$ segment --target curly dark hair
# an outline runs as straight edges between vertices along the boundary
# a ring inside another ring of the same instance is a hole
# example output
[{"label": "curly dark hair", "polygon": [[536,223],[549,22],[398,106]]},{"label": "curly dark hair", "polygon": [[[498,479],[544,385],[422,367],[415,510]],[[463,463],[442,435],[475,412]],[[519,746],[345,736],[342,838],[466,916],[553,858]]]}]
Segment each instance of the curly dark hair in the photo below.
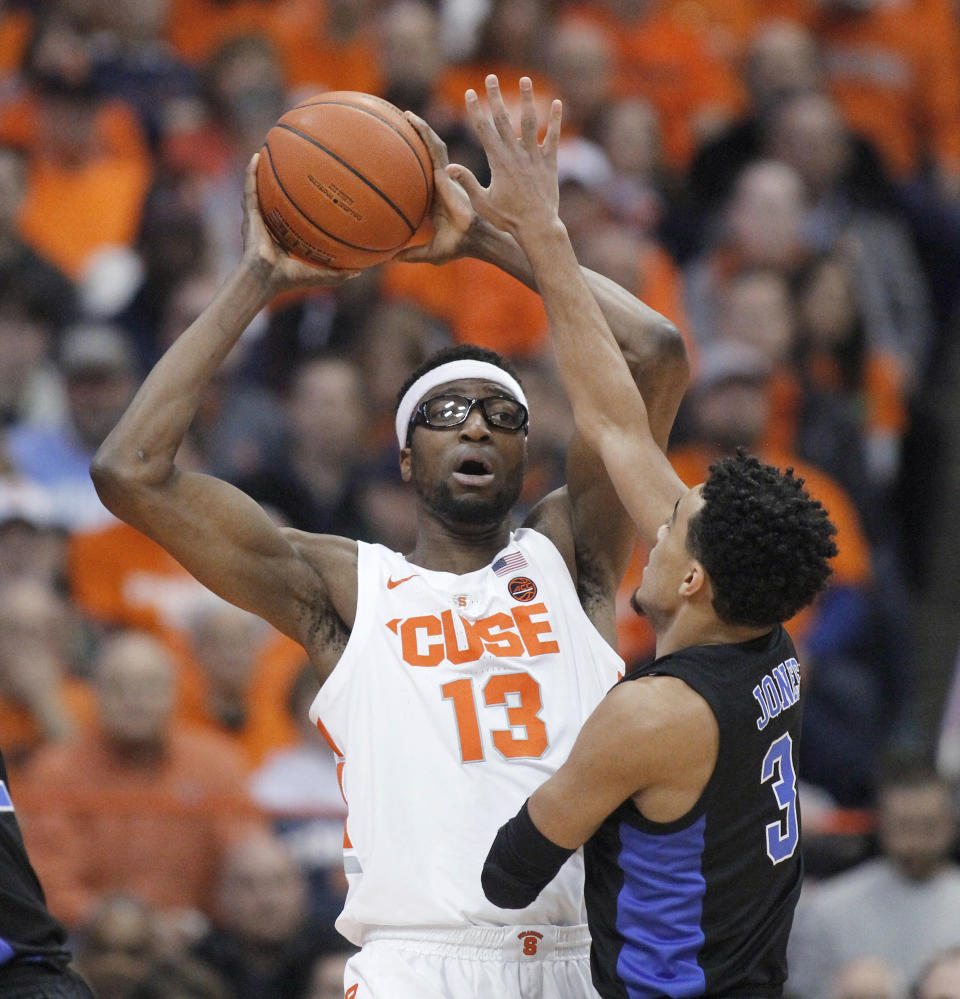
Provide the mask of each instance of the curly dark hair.
[{"label": "curly dark hair", "polygon": [[688,548],[702,563],[714,587],[713,607],[726,624],[762,627],[785,621],[811,602],[824,587],[832,570],[827,561],[838,553],[834,538],[836,530],[823,506],[804,490],[804,479],[794,476],[792,467],[783,472],[741,451],[712,465],[702,491],[704,506],[689,520]]},{"label": "curly dark hair", "polygon": [[473,344],[454,344],[440,349],[430,356],[408,376],[400,388],[395,401],[395,410],[399,408],[400,403],[409,388],[416,380],[429,371],[445,363],[461,360],[475,360],[487,362],[502,369],[522,385],[521,379],[511,362],[495,351]]}]

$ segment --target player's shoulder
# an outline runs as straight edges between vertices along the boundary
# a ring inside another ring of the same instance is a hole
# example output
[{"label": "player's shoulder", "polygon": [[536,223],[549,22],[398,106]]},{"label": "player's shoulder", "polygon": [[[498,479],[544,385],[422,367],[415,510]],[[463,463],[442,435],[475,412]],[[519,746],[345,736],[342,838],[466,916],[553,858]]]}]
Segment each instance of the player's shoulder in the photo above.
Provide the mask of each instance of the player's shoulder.
[{"label": "player's shoulder", "polygon": [[617,712],[639,729],[673,731],[679,726],[702,723],[707,717],[712,718],[712,712],[704,698],[680,677],[666,674],[651,673],[636,676],[618,684],[610,691],[605,699],[610,705],[611,714]]},{"label": "player's shoulder", "polygon": [[334,535],[312,533],[292,528],[283,528],[283,534],[303,562],[326,579],[340,577],[344,573],[355,575],[357,570],[359,545],[356,540]]},{"label": "player's shoulder", "polygon": [[572,509],[568,488],[563,486],[550,492],[535,504],[523,521],[523,527],[535,531],[550,540],[567,562],[569,566],[573,566],[575,555],[575,536]]},{"label": "player's shoulder", "polygon": [[717,741],[717,723],[707,703],[680,679],[668,676],[643,676],[631,682],[621,683],[612,688],[591,715],[582,730],[580,742],[592,755],[605,759],[617,759],[620,766],[642,770],[649,775],[658,777],[673,771],[679,761],[689,761],[714,751]]}]

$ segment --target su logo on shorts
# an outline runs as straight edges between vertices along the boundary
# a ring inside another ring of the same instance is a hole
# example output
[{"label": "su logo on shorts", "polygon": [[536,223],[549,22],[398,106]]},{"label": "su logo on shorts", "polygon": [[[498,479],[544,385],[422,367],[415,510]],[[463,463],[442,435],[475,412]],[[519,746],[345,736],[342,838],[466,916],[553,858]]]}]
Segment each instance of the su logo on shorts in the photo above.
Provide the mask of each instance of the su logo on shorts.
[{"label": "su logo on shorts", "polygon": [[537,954],[539,941],[543,939],[543,933],[531,930],[529,931],[521,931],[517,936],[523,945],[522,952],[524,956],[534,956]]},{"label": "su logo on shorts", "polygon": [[400,638],[402,660],[413,667],[435,667],[444,662],[459,665],[476,661],[486,654],[501,658],[531,657],[559,652],[559,645],[553,636],[546,603],[540,602],[513,607],[510,613],[500,612],[473,621],[460,615],[455,623],[453,610],[386,621],[386,627]]}]

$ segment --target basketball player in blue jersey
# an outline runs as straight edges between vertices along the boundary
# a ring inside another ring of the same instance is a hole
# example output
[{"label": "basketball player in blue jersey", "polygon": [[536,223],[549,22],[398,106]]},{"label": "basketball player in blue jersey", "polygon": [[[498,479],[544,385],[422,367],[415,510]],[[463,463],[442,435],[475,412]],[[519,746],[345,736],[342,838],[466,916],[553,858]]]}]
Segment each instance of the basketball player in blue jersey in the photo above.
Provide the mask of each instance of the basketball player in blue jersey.
[{"label": "basketball player in blue jersey", "polygon": [[821,591],[829,576],[835,530],[822,506],[804,491],[802,481],[742,453],[713,465],[706,483],[688,489],[651,436],[648,414],[595,299],[584,283],[558,209],[556,154],[562,109],[554,102],[542,144],[530,80],[521,80],[521,139],[517,138],[494,77],[486,79],[491,118],[468,93],[467,110],[491,165],[491,187],[484,189],[466,169],[451,167],[481,215],[516,238],[531,262],[550,320],[551,335],[579,431],[600,455],[641,536],[657,537],[633,603],[656,630],[656,661],[629,674],[610,691],[585,724],[568,759],[496,834],[481,877],[486,897],[503,908],[523,909],[534,901],[578,847],[584,846],[593,981],[603,999],[711,996],[780,997],[786,976],[785,949],[802,875],[796,766],[800,724],[800,669],[793,643],[781,625]]},{"label": "basketball player in blue jersey", "polygon": [[0,995],[7,999],[93,999],[93,994],[84,981],[68,967],[70,954],[66,946],[67,934],[65,928],[48,910],[42,888],[28,857],[14,810],[4,760],[0,754]]}]

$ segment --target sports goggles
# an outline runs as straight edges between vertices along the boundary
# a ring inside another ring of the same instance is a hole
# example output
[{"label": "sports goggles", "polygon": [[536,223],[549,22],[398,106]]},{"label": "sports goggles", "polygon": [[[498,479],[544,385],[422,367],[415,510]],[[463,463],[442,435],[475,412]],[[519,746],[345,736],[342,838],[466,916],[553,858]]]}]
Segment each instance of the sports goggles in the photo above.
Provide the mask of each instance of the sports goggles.
[{"label": "sports goggles", "polygon": [[479,407],[488,426],[494,429],[510,432],[526,430],[529,418],[527,408],[515,399],[501,396],[489,396],[481,398],[470,398],[453,394],[437,395],[424,401],[416,408],[410,420],[407,435],[407,446],[415,426],[422,425],[432,429],[449,429],[465,423],[474,408]]}]

